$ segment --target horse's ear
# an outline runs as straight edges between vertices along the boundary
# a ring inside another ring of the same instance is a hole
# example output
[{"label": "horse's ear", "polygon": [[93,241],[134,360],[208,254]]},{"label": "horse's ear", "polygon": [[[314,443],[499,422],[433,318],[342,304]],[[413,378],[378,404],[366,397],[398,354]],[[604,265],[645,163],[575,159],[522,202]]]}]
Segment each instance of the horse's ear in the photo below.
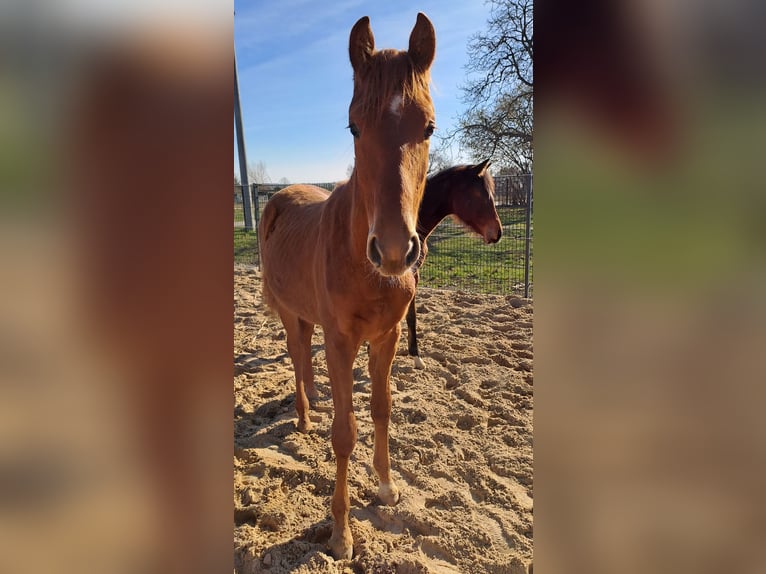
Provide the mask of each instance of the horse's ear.
[{"label": "horse's ear", "polygon": [[490,159],[487,159],[473,167],[476,171],[478,177],[483,177],[485,174],[490,164]]},{"label": "horse's ear", "polygon": [[355,72],[361,70],[369,61],[374,51],[374,39],[370,25],[369,17],[365,16],[358,20],[351,30],[349,44],[349,53],[352,66]]},{"label": "horse's ear", "polygon": [[415,67],[418,71],[423,72],[429,69],[434,59],[436,44],[435,31],[431,22],[423,13],[418,13],[416,24],[410,35],[408,52]]}]

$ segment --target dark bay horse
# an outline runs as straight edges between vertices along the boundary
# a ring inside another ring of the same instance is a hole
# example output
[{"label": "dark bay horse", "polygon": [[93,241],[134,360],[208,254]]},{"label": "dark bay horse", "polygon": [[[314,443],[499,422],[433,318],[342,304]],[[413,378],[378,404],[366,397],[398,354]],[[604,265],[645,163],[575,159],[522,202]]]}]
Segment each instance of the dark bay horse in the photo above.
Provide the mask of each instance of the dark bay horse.
[{"label": "dark bay horse", "polygon": [[[413,269],[416,285],[419,280],[419,270],[425,260],[427,253],[427,239],[439,223],[447,216],[454,215],[464,224],[481,236],[486,244],[493,244],[500,240],[502,233],[502,226],[495,207],[494,181],[488,170],[490,161],[486,160],[476,165],[460,165],[445,169],[430,176],[427,180],[425,191],[418,213],[417,233],[421,243],[421,255]],[[420,358],[417,343],[417,321],[414,296],[406,314],[408,329],[408,352],[414,359],[415,368],[425,368]]]},{"label": "dark bay horse", "polygon": [[394,505],[400,497],[390,473],[388,434],[391,404],[389,379],[393,358],[401,330],[400,323],[415,292],[415,280],[411,269],[422,252],[416,229],[418,210],[425,188],[430,136],[434,129],[434,110],[429,90],[430,69],[435,53],[435,33],[429,18],[419,13],[406,51],[376,50],[368,16],[360,19],[350,31],[349,54],[354,73],[354,91],[349,110],[349,127],[354,138],[356,164],[349,180],[337,186],[331,194],[314,186],[294,185],[279,191],[266,205],[259,227],[264,301],[279,315],[287,334],[287,346],[295,371],[298,430],[306,433],[310,428],[308,396],[315,395],[310,343],[315,324],[322,325],[333,401],[332,445],[336,458],[336,483],[331,505],[334,524],[329,546],[336,558],[351,558],[354,544],[349,527],[348,463],[358,435],[352,401],[353,363],[362,341],[370,341],[369,370],[372,388],[371,411],[374,427],[374,467],[380,481],[379,497],[385,504]]}]

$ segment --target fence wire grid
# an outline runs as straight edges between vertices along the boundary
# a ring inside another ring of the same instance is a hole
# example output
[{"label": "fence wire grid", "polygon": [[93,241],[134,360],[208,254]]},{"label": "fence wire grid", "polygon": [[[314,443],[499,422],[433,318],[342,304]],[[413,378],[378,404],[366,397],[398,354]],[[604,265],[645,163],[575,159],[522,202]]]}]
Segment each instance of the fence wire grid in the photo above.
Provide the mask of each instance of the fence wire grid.
[{"label": "fence wire grid", "polygon": [[[428,238],[428,256],[420,271],[420,286],[526,297],[532,297],[533,289],[532,242],[533,228],[533,184],[531,174],[510,176],[494,176],[496,206],[503,228],[502,239],[494,245],[485,245],[482,239],[452,217],[446,217]],[[246,187],[234,185],[234,262],[259,266],[257,224],[265,204],[272,195],[289,184],[256,184]],[[246,229],[245,200],[251,204],[253,213],[250,219],[253,231]],[[335,183],[314,184],[331,191]]]}]

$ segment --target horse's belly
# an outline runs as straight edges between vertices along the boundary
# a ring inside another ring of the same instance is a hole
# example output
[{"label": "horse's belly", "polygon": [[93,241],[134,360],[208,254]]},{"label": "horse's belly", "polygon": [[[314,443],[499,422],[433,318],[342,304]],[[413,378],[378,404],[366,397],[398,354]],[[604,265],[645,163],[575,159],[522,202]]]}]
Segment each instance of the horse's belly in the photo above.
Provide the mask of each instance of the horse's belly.
[{"label": "horse's belly", "polygon": [[[264,212],[262,223],[266,222],[268,229],[262,235],[261,253],[264,282],[279,310],[287,311],[315,324],[319,321],[317,306],[314,272],[314,266],[318,233],[317,226],[321,196],[327,193],[323,192],[308,200],[301,194],[274,196]],[[270,208],[273,213],[266,213]]]},{"label": "horse's belly", "polygon": [[314,324],[319,323],[316,311],[316,303],[313,286],[301,281],[298,277],[279,275],[270,279],[269,285],[276,300],[280,308],[289,312],[305,320]]}]

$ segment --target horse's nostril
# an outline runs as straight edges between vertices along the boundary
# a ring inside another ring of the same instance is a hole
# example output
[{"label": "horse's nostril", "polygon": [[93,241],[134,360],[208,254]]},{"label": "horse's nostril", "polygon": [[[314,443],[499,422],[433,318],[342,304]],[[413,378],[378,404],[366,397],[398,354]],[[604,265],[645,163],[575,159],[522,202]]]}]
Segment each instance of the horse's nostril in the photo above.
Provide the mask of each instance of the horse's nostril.
[{"label": "horse's nostril", "polygon": [[409,247],[408,251],[406,255],[406,265],[409,267],[415,264],[419,257],[420,253],[420,243],[417,235],[413,235],[408,243]]},{"label": "horse's nostril", "polygon": [[381,266],[382,260],[382,256],[375,236],[371,236],[368,243],[367,255],[370,261],[377,267]]}]

